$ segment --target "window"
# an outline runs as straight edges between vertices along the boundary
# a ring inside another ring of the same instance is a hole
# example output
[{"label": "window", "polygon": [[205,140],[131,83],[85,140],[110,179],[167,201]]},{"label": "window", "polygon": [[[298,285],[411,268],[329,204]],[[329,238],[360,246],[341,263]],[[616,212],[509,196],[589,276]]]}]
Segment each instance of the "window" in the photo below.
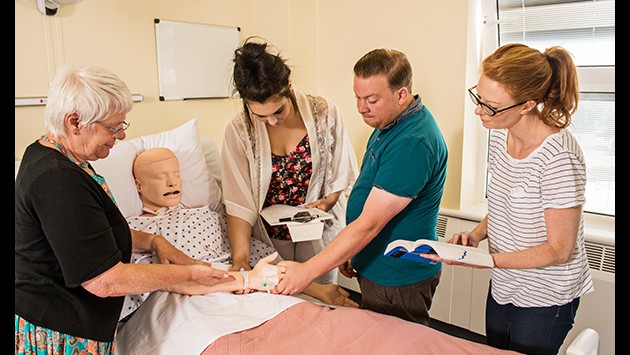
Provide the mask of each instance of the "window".
[{"label": "window", "polygon": [[587,179],[585,212],[614,217],[615,212],[615,39],[614,0],[482,0],[482,15],[490,25],[484,31],[483,40],[485,44],[484,57],[499,46],[509,43],[522,43],[542,51],[551,46],[559,45],[571,52],[578,68],[580,91],[580,100],[577,111],[572,118],[572,125],[568,128],[580,143],[585,157],[587,169]]}]

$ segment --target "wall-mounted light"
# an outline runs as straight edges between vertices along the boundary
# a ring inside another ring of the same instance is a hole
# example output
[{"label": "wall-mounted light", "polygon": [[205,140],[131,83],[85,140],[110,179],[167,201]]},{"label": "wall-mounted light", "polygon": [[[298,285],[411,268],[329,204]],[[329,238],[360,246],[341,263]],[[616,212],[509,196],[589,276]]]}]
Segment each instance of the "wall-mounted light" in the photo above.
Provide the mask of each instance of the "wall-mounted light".
[{"label": "wall-mounted light", "polygon": [[79,3],[84,0],[37,0],[37,6],[40,12],[45,15],[52,16],[56,14],[60,5],[71,5]]}]

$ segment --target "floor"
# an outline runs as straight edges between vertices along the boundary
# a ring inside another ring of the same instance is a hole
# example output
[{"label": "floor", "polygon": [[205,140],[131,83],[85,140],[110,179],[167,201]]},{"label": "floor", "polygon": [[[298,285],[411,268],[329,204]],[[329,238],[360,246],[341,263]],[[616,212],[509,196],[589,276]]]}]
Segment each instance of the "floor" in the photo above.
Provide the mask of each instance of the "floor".
[{"label": "floor", "polygon": [[[469,331],[469,330],[440,321],[436,319],[431,319],[429,323],[430,327],[445,333],[461,338],[469,340],[475,342],[485,344],[487,339],[483,335]],[[344,288],[350,293],[350,298],[359,304],[361,300],[361,295],[357,292],[349,289]]]}]

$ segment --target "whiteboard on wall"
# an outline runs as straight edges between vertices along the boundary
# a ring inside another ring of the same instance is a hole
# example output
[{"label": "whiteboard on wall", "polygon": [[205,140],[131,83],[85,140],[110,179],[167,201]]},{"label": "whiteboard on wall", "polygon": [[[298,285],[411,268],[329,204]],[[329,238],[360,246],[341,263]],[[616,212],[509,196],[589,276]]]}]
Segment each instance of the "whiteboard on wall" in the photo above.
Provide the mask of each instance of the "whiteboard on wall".
[{"label": "whiteboard on wall", "polygon": [[160,101],[218,98],[226,98],[230,96],[230,87],[232,72],[234,51],[238,48],[240,37],[240,27],[234,27],[224,26],[154,19],[157,56],[159,89]]}]

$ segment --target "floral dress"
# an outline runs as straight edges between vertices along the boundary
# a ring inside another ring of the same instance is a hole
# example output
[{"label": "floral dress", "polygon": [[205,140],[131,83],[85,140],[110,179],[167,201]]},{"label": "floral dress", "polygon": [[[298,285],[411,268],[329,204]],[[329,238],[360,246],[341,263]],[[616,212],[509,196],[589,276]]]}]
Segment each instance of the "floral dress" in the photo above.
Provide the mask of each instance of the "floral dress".
[{"label": "floral dress", "polygon": [[[298,144],[295,149],[285,156],[279,156],[272,153],[272,172],[271,181],[266,196],[263,208],[275,204],[283,204],[293,206],[304,204],[312,172],[312,159],[308,133]],[[263,220],[265,227],[270,238],[284,240],[291,240],[290,234],[287,226],[285,224],[272,226]]]}]

